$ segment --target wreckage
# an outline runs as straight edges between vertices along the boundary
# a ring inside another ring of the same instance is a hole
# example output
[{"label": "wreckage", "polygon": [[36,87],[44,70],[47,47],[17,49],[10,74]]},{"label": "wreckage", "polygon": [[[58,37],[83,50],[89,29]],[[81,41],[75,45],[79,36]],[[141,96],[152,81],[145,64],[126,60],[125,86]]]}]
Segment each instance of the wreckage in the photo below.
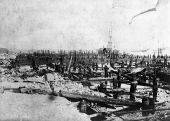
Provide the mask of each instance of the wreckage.
[{"label": "wreckage", "polygon": [[[163,68],[164,66],[168,67],[168,63],[165,64],[165,62],[161,63],[155,62],[156,60],[149,57],[136,57],[130,56],[126,57],[123,55],[121,59],[117,56],[114,56],[114,51],[113,53],[109,52],[99,56],[96,56],[99,54],[92,52],[76,52],[76,51],[65,53],[67,52],[61,52],[56,54],[52,54],[47,51],[49,53],[44,53],[22,54],[17,56],[15,60],[11,61],[11,64],[15,64],[9,69],[5,67],[5,71],[3,71],[3,75],[1,75],[1,79],[11,83],[15,86],[12,86],[2,82],[0,92],[3,93],[6,91],[11,91],[15,93],[34,94],[41,94],[46,95],[59,96],[64,97],[70,100],[79,101],[85,100],[91,104],[93,103],[102,106],[110,108],[115,109],[115,106],[141,107],[146,106],[145,102],[149,97],[148,93],[153,93],[152,89],[154,85],[154,75],[156,74],[160,76],[159,73],[163,73],[162,72],[159,67]],[[134,73],[136,75],[136,79],[139,85],[150,88],[150,90],[141,92],[142,91],[134,92],[135,100],[132,100],[128,97],[133,94],[127,88],[121,87],[115,87],[115,81],[119,78],[119,83],[126,85],[131,85],[133,81],[133,77]],[[170,87],[162,81],[162,77],[158,83],[158,88],[164,89],[168,89]],[[154,63],[146,64],[148,60]],[[24,57],[26,60],[23,59],[23,55]],[[123,57],[125,58],[123,61]],[[101,86],[103,83],[103,87]]]}]

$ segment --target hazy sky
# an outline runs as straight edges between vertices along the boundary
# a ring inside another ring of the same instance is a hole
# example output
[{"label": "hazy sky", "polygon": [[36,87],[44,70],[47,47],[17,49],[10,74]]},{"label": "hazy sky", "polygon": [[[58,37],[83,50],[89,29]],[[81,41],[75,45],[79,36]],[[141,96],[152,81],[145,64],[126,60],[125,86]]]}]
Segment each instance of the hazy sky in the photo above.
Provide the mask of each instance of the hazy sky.
[{"label": "hazy sky", "polygon": [[157,11],[144,14],[134,19],[133,23],[129,24],[131,18],[136,14],[144,10],[154,7],[157,1],[158,0],[0,0],[0,47],[14,48],[21,49],[51,49],[55,50],[60,49],[94,49],[102,47],[106,44],[109,39],[109,30],[112,22],[112,32],[113,40],[115,40],[116,46],[117,49],[126,50],[132,50],[152,48],[153,49],[158,47],[158,40],[159,42],[159,46],[170,47],[170,42],[169,38],[170,32],[170,4],[167,3],[168,0],[160,0],[160,5]]}]

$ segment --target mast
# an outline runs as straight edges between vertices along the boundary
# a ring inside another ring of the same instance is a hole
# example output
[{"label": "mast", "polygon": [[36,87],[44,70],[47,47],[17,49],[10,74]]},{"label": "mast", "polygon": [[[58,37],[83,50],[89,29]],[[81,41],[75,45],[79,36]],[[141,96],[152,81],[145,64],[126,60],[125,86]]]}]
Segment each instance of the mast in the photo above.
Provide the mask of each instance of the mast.
[{"label": "mast", "polygon": [[[112,50],[113,41],[112,38],[112,23],[111,21],[111,25],[109,29],[109,38],[107,46],[108,50]],[[115,48],[115,43],[114,45],[114,50]]]}]

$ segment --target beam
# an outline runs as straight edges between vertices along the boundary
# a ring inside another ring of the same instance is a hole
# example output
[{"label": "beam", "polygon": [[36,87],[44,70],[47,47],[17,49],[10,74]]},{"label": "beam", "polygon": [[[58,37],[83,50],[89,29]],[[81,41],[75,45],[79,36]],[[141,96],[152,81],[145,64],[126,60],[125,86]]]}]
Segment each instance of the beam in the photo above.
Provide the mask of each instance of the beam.
[{"label": "beam", "polygon": [[63,97],[65,97],[71,99],[75,99],[80,100],[84,99],[89,101],[92,102],[100,103],[105,104],[109,104],[124,105],[128,106],[139,105],[140,103],[141,102],[136,102],[128,100],[116,99],[107,98],[103,97],[88,95],[83,94],[73,93],[62,91],[60,91],[60,95]]}]

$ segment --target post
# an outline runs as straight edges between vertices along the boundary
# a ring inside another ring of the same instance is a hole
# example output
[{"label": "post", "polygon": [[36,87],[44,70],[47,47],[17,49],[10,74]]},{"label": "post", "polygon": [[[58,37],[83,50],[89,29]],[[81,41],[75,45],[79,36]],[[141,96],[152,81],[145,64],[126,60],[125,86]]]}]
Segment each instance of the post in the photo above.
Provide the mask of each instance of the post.
[{"label": "post", "polygon": [[157,101],[157,97],[158,87],[158,78],[156,78],[156,75],[154,75],[153,80],[153,89],[152,87],[153,93],[153,97],[154,101]]},{"label": "post", "polygon": [[130,100],[135,101],[135,95],[137,87],[137,83],[138,83],[136,79],[136,74],[134,73],[133,72],[132,79],[130,90]]},{"label": "post", "polygon": [[121,72],[119,68],[118,71],[117,77],[118,83],[118,88],[121,88]]}]

